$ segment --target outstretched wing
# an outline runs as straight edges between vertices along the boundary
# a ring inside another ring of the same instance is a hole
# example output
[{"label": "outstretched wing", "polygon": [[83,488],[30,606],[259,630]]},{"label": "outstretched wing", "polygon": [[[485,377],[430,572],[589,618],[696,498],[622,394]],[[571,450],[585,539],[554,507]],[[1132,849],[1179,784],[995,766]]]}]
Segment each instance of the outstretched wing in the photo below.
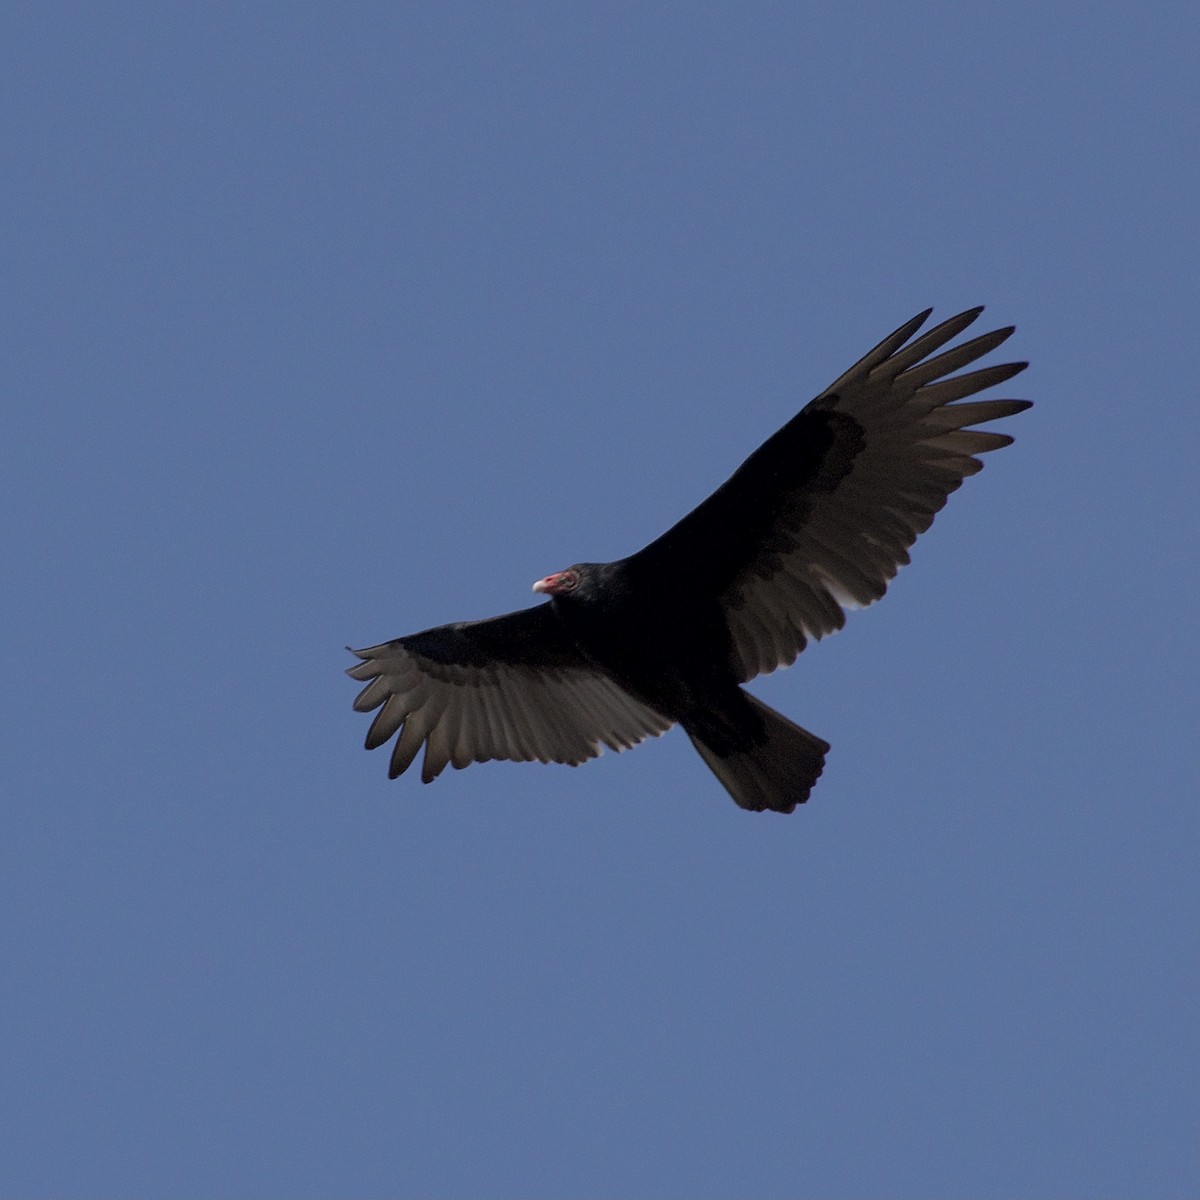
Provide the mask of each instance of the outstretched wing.
[{"label": "outstretched wing", "polygon": [[346,673],[367,684],[353,703],[358,712],[380,709],[367,733],[366,748],[375,749],[400,731],[391,755],[389,776],[393,779],[407,769],[424,743],[423,782],[432,781],[449,763],[457,768],[492,759],[578,764],[601,753],[601,744],[619,751],[670,728],[671,722],[625,693],[613,681],[590,665],[563,633],[549,603],[488,620],[447,625],[354,652],[362,661]]},{"label": "outstretched wing", "polygon": [[950,319],[907,344],[931,313],[929,309],[896,330],[752,454],[725,484],[673,528],[627,561],[630,570],[718,597],[727,618],[742,682],[792,662],[807,643],[843,626],[846,608],[863,607],[882,597],[912,545],[964,479],[983,468],[977,455],[1011,444],[1010,436],[968,428],[1030,408],[1028,401],[1000,399],[955,403],[1017,375],[1027,364],[1009,363],[952,375],[1005,342],[1014,329],[998,329],[930,358],[983,312],[979,307]]}]

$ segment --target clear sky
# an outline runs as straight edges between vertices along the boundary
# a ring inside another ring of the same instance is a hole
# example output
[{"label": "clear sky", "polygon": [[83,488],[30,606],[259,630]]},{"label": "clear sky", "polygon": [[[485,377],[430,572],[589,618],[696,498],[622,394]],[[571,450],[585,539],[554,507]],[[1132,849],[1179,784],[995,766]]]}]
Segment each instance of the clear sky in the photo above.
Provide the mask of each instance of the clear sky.
[{"label": "clear sky", "polygon": [[[1198,1193],[1198,484],[1197,27],[1192,4],[814,5],[776,3],[92,4],[10,3],[0,21],[3,437],[0,441],[3,969],[0,1194],[7,1197],[821,1198],[1184,1198]],[[884,600],[753,690],[834,746],[811,802],[789,818],[738,811],[679,732],[577,769],[499,763],[389,783],[384,752],[366,754],[344,647],[522,607],[542,574],[635,551],[710,492],[757,445],[882,336],[928,304],[943,317],[983,302],[982,327],[1019,326],[1003,353],[1033,365],[1003,392],[1036,402],[1004,427],[1018,439],[954,496]]]}]

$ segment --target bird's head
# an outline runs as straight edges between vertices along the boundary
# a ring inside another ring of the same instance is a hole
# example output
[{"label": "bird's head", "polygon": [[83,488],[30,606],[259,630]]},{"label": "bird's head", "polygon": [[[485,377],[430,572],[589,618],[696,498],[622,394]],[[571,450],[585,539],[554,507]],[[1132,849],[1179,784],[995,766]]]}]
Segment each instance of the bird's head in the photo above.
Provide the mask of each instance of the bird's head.
[{"label": "bird's head", "polygon": [[565,570],[551,574],[535,582],[532,587],[533,592],[546,594],[555,597],[568,595],[578,588],[582,579],[582,570],[578,567],[572,567]]}]

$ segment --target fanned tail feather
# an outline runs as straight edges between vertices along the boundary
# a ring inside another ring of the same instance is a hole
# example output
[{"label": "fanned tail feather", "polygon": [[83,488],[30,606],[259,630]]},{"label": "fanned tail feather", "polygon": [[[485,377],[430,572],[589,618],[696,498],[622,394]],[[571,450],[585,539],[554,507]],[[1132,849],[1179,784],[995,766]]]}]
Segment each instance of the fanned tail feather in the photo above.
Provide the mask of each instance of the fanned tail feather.
[{"label": "fanned tail feather", "polygon": [[761,719],[764,732],[761,741],[746,749],[715,749],[685,723],[684,727],[696,750],[739,806],[750,811],[771,811],[789,813],[806,801],[822,770],[830,745],[747,693],[742,693]]}]

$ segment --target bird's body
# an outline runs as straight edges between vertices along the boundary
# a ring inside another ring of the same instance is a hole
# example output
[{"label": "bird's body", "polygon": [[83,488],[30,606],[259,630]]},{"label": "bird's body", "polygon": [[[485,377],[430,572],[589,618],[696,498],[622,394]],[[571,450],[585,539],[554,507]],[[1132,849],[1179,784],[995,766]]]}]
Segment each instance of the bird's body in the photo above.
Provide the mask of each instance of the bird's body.
[{"label": "bird's body", "polygon": [[949,494],[982,465],[975,456],[1008,444],[1012,438],[965,427],[1014,414],[1029,406],[1022,400],[955,402],[1015,375],[1025,364],[1009,364],[951,375],[1006,340],[1012,329],[996,331],[929,358],[979,315],[972,309],[905,345],[929,314],[923,314],[892,334],[750,456],[728,481],[681,521],[638,553],[609,564],[581,563],[540,580],[533,589],[551,597],[548,603],[494,619],[440,627],[355,653],[363,660],[348,673],[367,684],[354,703],[361,712],[380,708],[366,739],[372,749],[399,732],[389,774],[401,774],[425,744],[423,779],[430,780],[447,766],[494,759],[580,762],[599,753],[601,742],[619,751],[678,722],[735,800],[745,809],[789,812],[810,795],[829,746],[745,692],[741,683],[793,661],[807,643],[843,626],[845,609],[876,601]]},{"label": "bird's body", "polygon": [[[570,594],[552,595],[551,606],[567,634],[589,660],[608,673],[623,689],[678,721],[696,706],[706,704],[715,692],[737,690],[732,643],[717,601],[710,596],[688,596],[672,586],[641,587],[629,559],[607,564],[578,564],[570,570],[581,577],[581,585]],[[698,646],[706,647],[703,655],[695,653]]]}]

